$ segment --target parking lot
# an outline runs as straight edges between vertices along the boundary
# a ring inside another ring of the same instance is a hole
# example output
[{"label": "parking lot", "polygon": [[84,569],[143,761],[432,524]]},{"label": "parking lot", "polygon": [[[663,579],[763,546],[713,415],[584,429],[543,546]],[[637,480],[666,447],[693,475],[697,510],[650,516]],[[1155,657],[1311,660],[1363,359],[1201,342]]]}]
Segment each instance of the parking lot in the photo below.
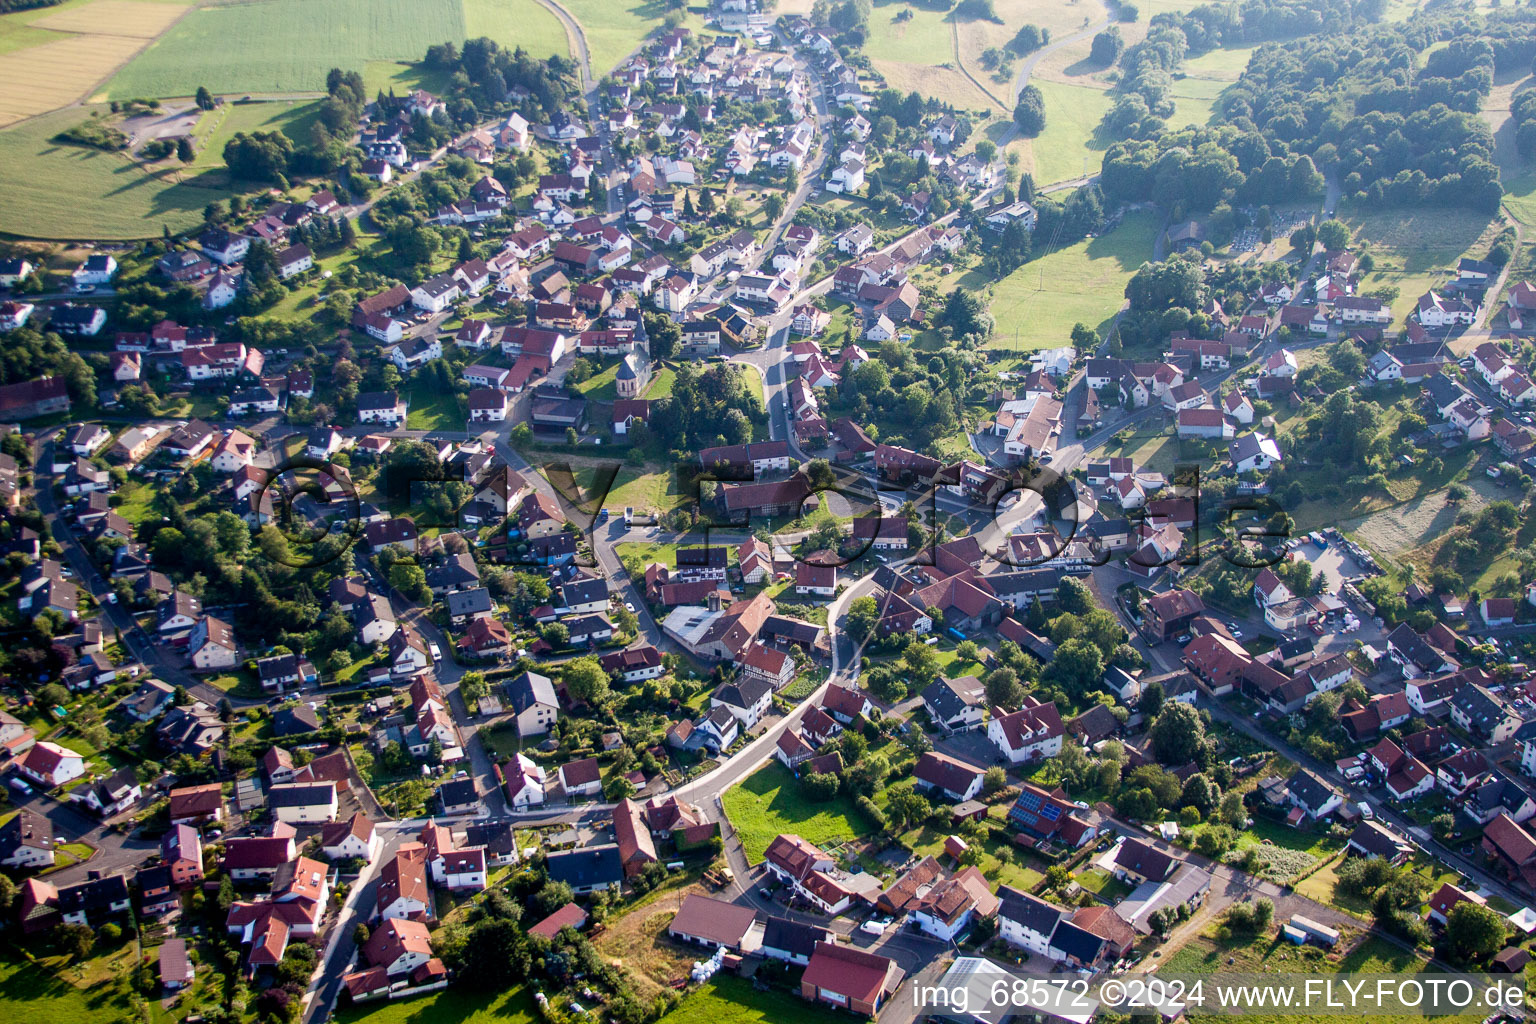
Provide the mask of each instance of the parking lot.
[{"label": "parking lot", "polygon": [[1312,565],[1314,574],[1321,574],[1325,579],[1323,590],[1328,593],[1337,593],[1346,578],[1370,574],[1368,568],[1358,563],[1340,544],[1330,542],[1325,549],[1314,543],[1307,541],[1298,546],[1294,552],[1296,556],[1307,561]]}]

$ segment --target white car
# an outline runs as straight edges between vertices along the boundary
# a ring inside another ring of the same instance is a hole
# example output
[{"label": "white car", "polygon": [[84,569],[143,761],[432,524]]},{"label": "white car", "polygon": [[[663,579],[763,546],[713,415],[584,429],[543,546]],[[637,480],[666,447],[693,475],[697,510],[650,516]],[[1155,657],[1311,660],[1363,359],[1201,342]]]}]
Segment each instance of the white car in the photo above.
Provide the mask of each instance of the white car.
[{"label": "white car", "polygon": [[442,660],[442,653],[440,647],[435,641],[429,641],[429,650],[434,662]]},{"label": "white car", "polygon": [[624,607],[627,612],[634,614],[636,610],[632,602],[625,601]]}]

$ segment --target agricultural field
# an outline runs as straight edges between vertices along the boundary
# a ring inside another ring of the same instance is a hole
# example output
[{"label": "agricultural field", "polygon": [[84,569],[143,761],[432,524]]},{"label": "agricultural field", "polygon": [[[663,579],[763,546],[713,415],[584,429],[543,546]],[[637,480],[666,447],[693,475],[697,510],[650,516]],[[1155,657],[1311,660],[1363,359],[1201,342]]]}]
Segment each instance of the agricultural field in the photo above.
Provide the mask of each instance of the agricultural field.
[{"label": "agricultural field", "polygon": [[[563,31],[552,14],[533,0],[406,0],[381,6],[364,0],[259,0],[254,3],[207,6],[194,11],[119,73],[108,86],[111,97],[189,95],[200,85],[222,94],[322,92],[326,71],[335,66],[365,72],[369,87],[407,89],[423,84],[419,72],[395,62],[419,62],[430,44],[488,34],[507,46],[520,44],[537,56],[567,52]],[[304,33],[287,30],[296,23],[306,25]]]},{"label": "agricultural field", "polygon": [[225,193],[177,181],[175,172],[150,173],[124,155],[52,142],[54,135],[88,117],[92,108],[71,108],[38,117],[0,132],[0,179],[8,182],[0,197],[0,228],[9,234],[48,239],[128,239],[159,235],[163,224],[175,232],[187,231],[202,222],[202,211],[210,201],[223,198]]},{"label": "agricultural field", "polygon": [[871,831],[871,825],[849,802],[837,800],[826,803],[812,803],[800,793],[797,781],[781,763],[773,761],[722,795],[723,806],[750,863],[760,862],[774,837],[781,833],[797,834],[814,844],[825,847],[861,836]]},{"label": "agricultural field", "polygon": [[10,124],[87,97],[93,88],[177,20],[187,9],[184,0],[157,3],[152,0],[90,0],[0,16],[0,125]]},{"label": "agricultural field", "polygon": [[1139,212],[1128,215],[1114,230],[1105,235],[1079,242],[1024,265],[993,287],[991,309],[998,328],[992,347],[1026,352],[1064,343],[1075,323],[1082,322],[1097,329],[1105,327],[1124,303],[1124,286],[1142,263],[1151,258],[1158,225],[1150,213]]},{"label": "agricultural field", "polygon": [[541,58],[555,55],[570,56],[570,46],[563,27],[555,15],[534,0],[463,0],[466,38],[490,37],[505,46],[519,46],[534,57]]}]

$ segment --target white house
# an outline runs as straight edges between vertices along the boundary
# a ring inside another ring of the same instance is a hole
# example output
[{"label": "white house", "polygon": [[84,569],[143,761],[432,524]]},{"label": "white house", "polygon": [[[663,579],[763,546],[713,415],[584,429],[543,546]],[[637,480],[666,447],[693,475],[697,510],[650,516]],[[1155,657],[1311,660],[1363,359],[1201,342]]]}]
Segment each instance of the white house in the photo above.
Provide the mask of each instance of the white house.
[{"label": "white house", "polygon": [[987,737],[1005,758],[1015,764],[1057,755],[1061,750],[1064,727],[1055,704],[1051,702],[1028,707],[1009,713],[994,713],[987,727]]}]

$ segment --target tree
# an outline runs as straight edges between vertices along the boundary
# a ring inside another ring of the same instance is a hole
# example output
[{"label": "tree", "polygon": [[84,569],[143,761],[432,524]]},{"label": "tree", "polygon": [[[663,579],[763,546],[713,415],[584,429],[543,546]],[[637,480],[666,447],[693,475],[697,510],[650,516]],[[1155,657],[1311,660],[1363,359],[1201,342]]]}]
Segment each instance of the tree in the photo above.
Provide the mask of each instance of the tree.
[{"label": "tree", "polygon": [[983,786],[983,792],[989,795],[997,792],[1006,787],[1008,782],[1006,772],[1003,767],[995,765],[988,768],[984,775]]},{"label": "tree", "polygon": [[1241,793],[1235,790],[1223,794],[1218,810],[1220,820],[1235,828],[1242,826],[1246,820],[1246,810]]},{"label": "tree", "polygon": [[195,98],[195,102],[198,107],[205,111],[213,110],[215,104],[210,92],[205,86],[199,86],[196,92]]},{"label": "tree", "polygon": [[1184,806],[1192,807],[1200,811],[1202,817],[1208,816],[1216,807],[1221,794],[1219,787],[1202,772],[1197,772],[1186,781],[1183,789],[1181,801]]},{"label": "tree", "polygon": [[1138,702],[1137,708],[1147,720],[1155,720],[1164,705],[1165,693],[1162,684],[1154,679],[1143,686]]},{"label": "tree", "polygon": [[1181,765],[1197,758],[1204,747],[1205,739],[1204,724],[1195,708],[1187,704],[1176,701],[1165,706],[1151,727],[1151,737],[1154,751],[1161,764]]},{"label": "tree", "polygon": [[1019,95],[1019,99],[1014,112],[1014,120],[1020,131],[1025,137],[1032,138],[1036,137],[1043,131],[1046,124],[1046,116],[1043,95],[1035,85],[1026,85]]},{"label": "tree", "polygon": [[604,703],[609,695],[609,678],[596,658],[589,656],[575,659],[565,666],[564,679],[571,699],[596,706]]},{"label": "tree", "polygon": [[13,906],[18,889],[9,876],[0,875],[0,912],[7,912]]},{"label": "tree", "polygon": [[1017,708],[1024,695],[1024,688],[1020,683],[1016,671],[1005,666],[993,670],[984,678],[984,686],[989,705],[1002,708]]},{"label": "tree", "polygon": [[1105,666],[1103,655],[1099,648],[1087,639],[1074,637],[1059,646],[1055,656],[1042,675],[1044,680],[1058,686],[1072,694],[1082,694],[1095,687],[1103,677]]},{"label": "tree", "polygon": [[390,585],[402,594],[415,600],[424,602],[430,599],[431,590],[427,584],[424,571],[415,561],[398,561],[389,569],[388,578]]},{"label": "tree", "polygon": [[1505,920],[1492,908],[1464,900],[1453,908],[1447,918],[1446,937],[1454,954],[1464,960],[1473,960],[1491,956],[1503,947],[1506,936]]},{"label": "tree", "polygon": [[1084,615],[1094,609],[1092,594],[1086,584],[1076,577],[1069,576],[1064,578],[1058,586],[1057,600],[1060,611],[1076,615]]},{"label": "tree", "polygon": [[845,624],[847,630],[857,642],[864,643],[874,635],[880,620],[879,606],[875,598],[870,595],[856,599],[849,603],[846,613]]},{"label": "tree", "polygon": [[177,159],[183,164],[192,162],[195,157],[194,149],[189,139],[184,136],[176,141],[176,151]]},{"label": "tree", "polygon": [[909,642],[903,652],[903,661],[910,679],[909,689],[922,689],[934,681],[938,676],[940,668],[936,652],[915,635]]},{"label": "tree", "polygon": [[827,802],[834,798],[837,794],[839,786],[838,778],[835,774],[810,772],[801,778],[801,787],[807,798],[816,802]]},{"label": "tree", "polygon": [[1340,251],[1346,249],[1351,237],[1350,229],[1342,222],[1336,219],[1330,219],[1317,226],[1316,239],[1328,251]]},{"label": "tree", "polygon": [[1289,241],[1293,248],[1305,255],[1310,254],[1317,240],[1317,230],[1310,225],[1302,225],[1293,231],[1289,237]]},{"label": "tree", "polygon": [[55,943],[63,952],[77,960],[84,959],[94,947],[96,935],[92,929],[83,925],[67,924],[54,929],[53,936]]},{"label": "tree", "polygon": [[490,687],[483,672],[472,671],[464,674],[460,681],[459,687],[461,695],[467,700],[478,700],[490,693]]},{"label": "tree", "polygon": [[1095,35],[1091,45],[1090,56],[1094,62],[1104,65],[1110,65],[1119,59],[1125,48],[1124,40],[1117,27],[1112,26]]}]

